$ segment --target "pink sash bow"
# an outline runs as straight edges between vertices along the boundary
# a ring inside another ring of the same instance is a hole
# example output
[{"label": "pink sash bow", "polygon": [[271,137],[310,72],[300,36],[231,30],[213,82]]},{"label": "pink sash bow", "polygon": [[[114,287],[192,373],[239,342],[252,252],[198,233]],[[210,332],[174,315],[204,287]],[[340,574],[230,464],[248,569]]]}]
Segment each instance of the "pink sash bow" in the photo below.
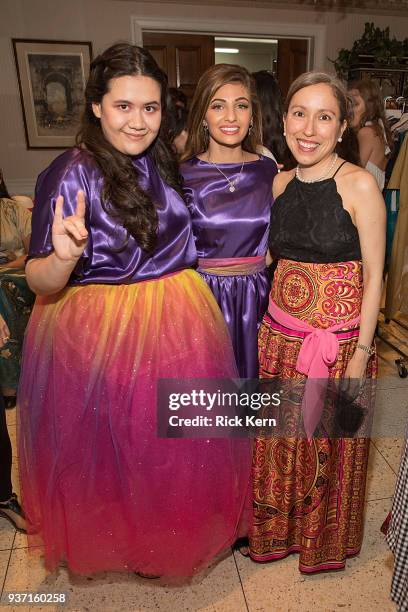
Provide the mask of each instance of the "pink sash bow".
[{"label": "pink sash bow", "polygon": [[337,359],[339,347],[338,339],[334,332],[346,327],[351,329],[357,327],[360,321],[360,316],[348,321],[337,324],[325,329],[321,328],[316,328],[282,310],[270,298],[269,305],[269,313],[278,323],[293,331],[307,334],[302,343],[297,360],[296,369],[308,377],[302,401],[302,408],[303,418],[306,435],[310,440],[321,417],[327,388],[330,367],[334,365]]}]

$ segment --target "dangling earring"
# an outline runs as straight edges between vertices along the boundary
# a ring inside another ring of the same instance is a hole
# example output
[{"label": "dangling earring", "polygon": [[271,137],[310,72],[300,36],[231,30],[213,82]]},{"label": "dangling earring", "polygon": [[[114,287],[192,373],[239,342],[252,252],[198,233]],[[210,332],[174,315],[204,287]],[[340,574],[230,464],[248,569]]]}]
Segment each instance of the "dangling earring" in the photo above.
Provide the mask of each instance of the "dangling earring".
[{"label": "dangling earring", "polygon": [[253,119],[251,118],[249,126],[248,134],[251,135],[253,127]]},{"label": "dangling earring", "polygon": [[208,125],[206,121],[203,121],[202,126],[204,131],[208,131]]}]

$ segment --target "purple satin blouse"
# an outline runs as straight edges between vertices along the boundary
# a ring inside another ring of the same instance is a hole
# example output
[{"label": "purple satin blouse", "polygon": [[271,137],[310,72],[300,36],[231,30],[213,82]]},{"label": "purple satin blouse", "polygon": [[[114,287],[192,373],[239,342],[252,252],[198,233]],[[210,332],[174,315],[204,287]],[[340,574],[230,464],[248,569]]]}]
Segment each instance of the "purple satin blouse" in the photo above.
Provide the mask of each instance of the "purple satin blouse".
[{"label": "purple satin blouse", "polygon": [[163,180],[149,155],[145,154],[134,158],[133,162],[138,174],[139,185],[150,193],[155,204],[158,216],[158,237],[156,250],[151,256],[138,246],[136,240],[130,235],[126,248],[118,251],[125,241],[126,232],[122,225],[104,210],[101,203],[101,193],[103,185],[103,177],[90,152],[79,148],[72,148],[61,155],[38,177],[32,223],[32,232],[29,254],[31,258],[46,256],[53,251],[51,233],[56,199],[60,193],[64,198],[63,215],[68,216],[75,213],[77,190],[84,190],[87,206],[85,223],[89,234],[88,243],[69,281],[70,286],[94,283],[111,284],[127,284],[157,278],[195,265],[197,256],[192,233],[189,211],[180,195]]},{"label": "purple satin blouse", "polygon": [[[194,157],[181,165],[181,171],[184,181],[184,190],[185,198],[193,220],[193,229],[198,256],[204,258],[225,258],[263,256],[267,250],[268,230],[272,204],[272,181],[277,172],[276,162],[261,155],[259,160],[245,163],[234,192],[230,193],[228,182],[214,165]],[[236,163],[218,164],[229,179],[233,180],[238,177],[241,165]]]}]

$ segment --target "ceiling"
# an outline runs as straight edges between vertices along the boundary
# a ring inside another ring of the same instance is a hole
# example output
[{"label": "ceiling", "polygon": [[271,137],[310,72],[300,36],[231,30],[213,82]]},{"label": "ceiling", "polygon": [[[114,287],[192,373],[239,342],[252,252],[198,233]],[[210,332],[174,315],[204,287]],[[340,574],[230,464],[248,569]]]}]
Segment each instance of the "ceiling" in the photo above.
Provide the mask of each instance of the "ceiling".
[{"label": "ceiling", "polygon": [[219,5],[244,6],[247,8],[255,7],[286,8],[304,8],[310,10],[349,12],[361,12],[369,14],[373,12],[392,15],[398,14],[408,17],[408,0],[157,0],[157,2],[198,5]]}]

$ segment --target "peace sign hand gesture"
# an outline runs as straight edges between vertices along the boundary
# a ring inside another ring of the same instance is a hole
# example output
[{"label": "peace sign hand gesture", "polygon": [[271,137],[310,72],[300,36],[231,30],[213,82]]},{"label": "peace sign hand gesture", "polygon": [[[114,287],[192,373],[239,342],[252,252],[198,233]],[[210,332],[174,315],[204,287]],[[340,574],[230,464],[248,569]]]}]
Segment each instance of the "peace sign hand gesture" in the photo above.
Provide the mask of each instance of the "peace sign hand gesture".
[{"label": "peace sign hand gesture", "polygon": [[71,262],[75,263],[81,256],[87,243],[88,233],[85,226],[85,212],[86,206],[85,199],[85,195],[83,191],[78,191],[77,196],[77,204],[75,214],[64,218],[63,215],[63,206],[64,198],[60,195],[57,199],[55,209],[55,214],[52,229],[52,241],[56,257],[65,262]]}]

